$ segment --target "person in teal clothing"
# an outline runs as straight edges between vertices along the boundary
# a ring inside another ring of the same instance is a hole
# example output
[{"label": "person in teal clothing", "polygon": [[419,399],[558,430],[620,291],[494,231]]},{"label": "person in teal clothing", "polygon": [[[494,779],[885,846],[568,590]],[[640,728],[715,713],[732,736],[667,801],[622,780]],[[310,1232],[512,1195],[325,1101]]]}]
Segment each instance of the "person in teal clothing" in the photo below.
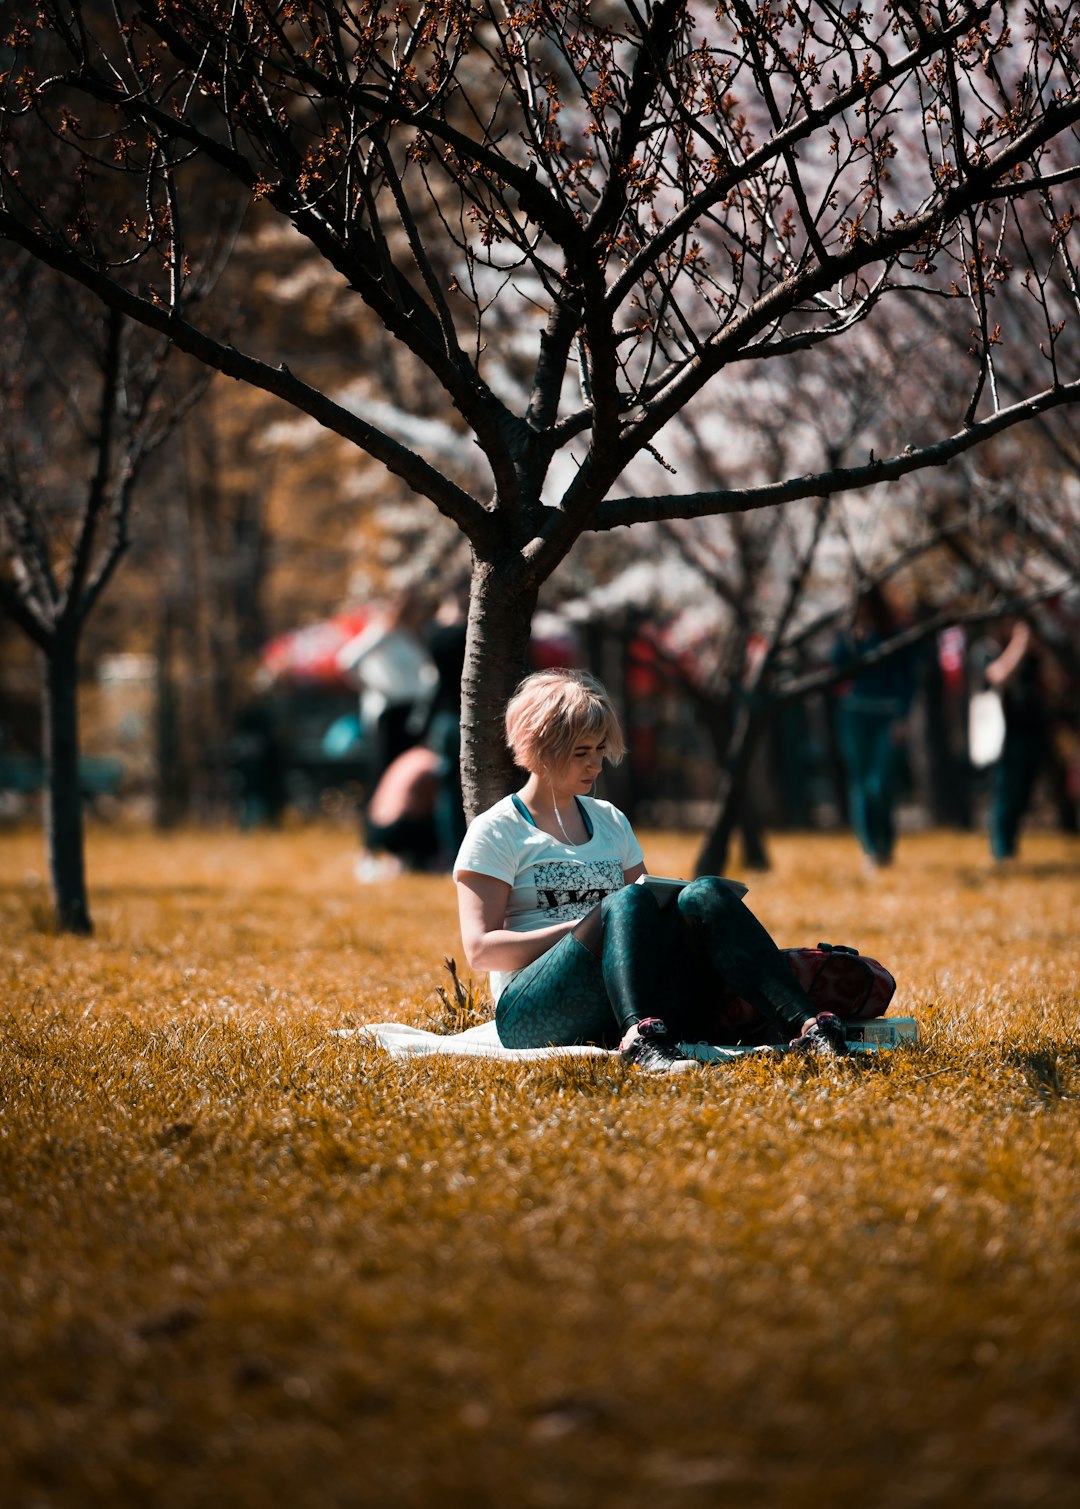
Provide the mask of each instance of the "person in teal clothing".
[{"label": "person in teal clothing", "polygon": [[710,1010],[731,989],[774,1024],[777,1042],[828,1053],[846,1052],[842,1023],[833,1015],[817,1013],[765,928],[723,879],[703,876],[691,882],[664,908],[648,888],[634,883],[646,873],[643,852],[628,820],[615,805],[590,795],[605,760],[620,761],[625,744],[617,716],[602,686],[585,673],[561,669],[535,673],[523,681],[506,709],[507,742],[527,778],[519,790],[503,798],[470,823],[454,865],[463,948],[471,968],[489,970],[500,1042],[513,1048],[590,1043],[618,1049],[625,1063],[652,1073],[671,1073],[691,1066],[679,1043],[718,1040]]},{"label": "person in teal clothing", "polygon": [[[848,806],[851,825],[872,871],[889,865],[893,861],[895,845],[895,782],[899,749],[915,690],[915,664],[910,648],[876,664],[857,670],[840,695],[838,733],[848,786]],[[834,664],[842,665],[873,652],[899,633],[903,625],[882,588],[877,584],[860,593],[850,632],[839,639],[833,651]]]}]

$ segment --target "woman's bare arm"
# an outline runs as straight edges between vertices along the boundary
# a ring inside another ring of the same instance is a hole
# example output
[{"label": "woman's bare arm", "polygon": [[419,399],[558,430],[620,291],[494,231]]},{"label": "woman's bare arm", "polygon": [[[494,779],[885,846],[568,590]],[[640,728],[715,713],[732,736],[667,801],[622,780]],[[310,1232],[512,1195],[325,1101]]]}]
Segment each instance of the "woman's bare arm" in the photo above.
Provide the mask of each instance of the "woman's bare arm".
[{"label": "woman's bare arm", "polygon": [[[476,872],[460,871],[456,877],[460,929],[466,957],[471,968],[478,969],[512,970],[521,968],[538,958],[578,924],[574,919],[526,932],[513,931],[505,927],[505,917],[511,888],[506,882]],[[647,870],[643,862],[624,872],[624,881],[629,885]]]},{"label": "woman's bare arm", "polygon": [[513,931],[505,928],[505,918],[510,892],[508,884],[492,877],[469,871],[459,871],[456,879],[461,937],[470,968],[492,970],[516,970],[534,961],[576,925],[574,919],[527,932]]},{"label": "woman's bare arm", "polygon": [[1030,646],[1032,638],[1030,626],[1022,620],[1016,624],[1008,643],[1000,655],[987,666],[984,673],[989,686],[1001,691],[1015,677]]}]

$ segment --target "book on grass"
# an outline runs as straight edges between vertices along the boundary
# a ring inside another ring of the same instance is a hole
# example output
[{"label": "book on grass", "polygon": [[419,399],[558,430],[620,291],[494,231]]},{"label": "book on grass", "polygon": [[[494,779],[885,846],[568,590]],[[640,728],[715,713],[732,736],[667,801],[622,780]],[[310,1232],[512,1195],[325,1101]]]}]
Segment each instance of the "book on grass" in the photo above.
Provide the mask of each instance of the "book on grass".
[{"label": "book on grass", "polygon": [[[918,1025],[915,1019],[908,1017],[883,1017],[862,1022],[844,1021],[843,1026],[848,1049],[852,1053],[877,1053],[908,1045],[916,1045],[920,1042]],[[719,1045],[706,1042],[679,1042],[679,1048],[685,1056],[703,1063],[724,1063],[737,1061],[741,1057],[755,1055],[784,1054],[791,1051],[789,1045],[782,1043],[771,1045]]]},{"label": "book on grass", "polygon": [[920,1041],[917,1020],[909,1017],[889,1017],[885,1016],[862,1021],[843,1021],[844,1033],[849,1045],[868,1048],[893,1047],[908,1043],[916,1044]]},{"label": "book on grass", "polygon": [[[653,893],[662,908],[666,906],[688,882],[684,879],[645,874],[637,878],[636,884],[644,886]],[[716,877],[737,896],[741,898],[748,892],[748,886],[739,881],[722,877]]]}]

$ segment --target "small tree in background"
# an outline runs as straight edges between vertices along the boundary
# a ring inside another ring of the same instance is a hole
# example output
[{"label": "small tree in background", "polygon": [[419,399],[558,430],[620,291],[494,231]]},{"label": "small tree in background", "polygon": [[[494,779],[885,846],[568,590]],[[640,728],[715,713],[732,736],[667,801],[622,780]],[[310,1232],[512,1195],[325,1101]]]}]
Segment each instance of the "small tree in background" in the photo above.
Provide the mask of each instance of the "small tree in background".
[{"label": "small tree in background", "polygon": [[0,279],[0,394],[6,419],[0,451],[0,604],[38,648],[42,663],[42,743],[45,772],[44,807],[50,888],[57,925],[76,934],[92,931],[85,875],[77,695],[80,645],[84,627],[108,587],[130,542],[129,524],[137,481],[150,455],[165,442],[196,390],[180,402],[163,387],[169,341],[147,336],[125,318],[25,256],[8,257]]},{"label": "small tree in background", "polygon": [[[874,6],[561,0],[544,3],[215,3],[43,0],[11,26],[4,96],[0,231],[218,370],[270,390],[353,442],[433,503],[469,540],[473,563],[469,653],[463,700],[465,801],[474,810],[505,790],[508,764],[495,730],[507,695],[522,668],[536,594],[583,532],[827,496],[941,464],[1018,421],[1080,397],[1080,384],[1057,358],[1062,331],[1076,316],[1068,187],[1076,178],[1077,87],[1074,7],[893,3]],[[486,487],[466,488],[390,424],[375,423],[269,353],[238,349],[187,307],[189,176],[206,165],[230,194],[263,201],[289,221],[339,275],[343,297],[358,296],[484,455]],[[763,364],[841,344],[896,300],[934,300],[966,337],[966,396],[958,409],[942,404],[889,455],[693,492],[626,490],[627,467],[648,455],[662,468],[666,426],[692,409],[722,454],[728,397]],[[44,133],[69,152],[82,203],[74,216],[61,213],[27,146]],[[996,288],[1022,279],[1030,299],[1007,348],[993,311]],[[1043,371],[1014,403],[1001,401],[1000,369],[1038,349]],[[1020,261],[1002,250],[1010,226]]]}]

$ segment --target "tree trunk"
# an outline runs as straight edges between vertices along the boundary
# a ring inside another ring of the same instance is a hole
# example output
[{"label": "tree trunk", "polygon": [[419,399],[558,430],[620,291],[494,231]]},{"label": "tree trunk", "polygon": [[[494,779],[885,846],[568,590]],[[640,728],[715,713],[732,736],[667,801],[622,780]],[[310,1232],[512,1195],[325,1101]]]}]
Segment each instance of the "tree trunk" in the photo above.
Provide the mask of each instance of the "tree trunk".
[{"label": "tree trunk", "polygon": [[[722,759],[722,773],[726,773],[726,781],[716,818],[706,835],[695,864],[695,875],[722,874],[727,864],[732,834],[739,823],[744,803],[747,799],[753,758],[763,723],[762,716],[743,704],[737,710],[731,737]],[[758,834],[759,844],[756,851],[751,840],[748,844],[747,862],[762,869],[761,859],[768,860]]]},{"label": "tree trunk", "polygon": [[740,808],[739,835],[741,840],[743,865],[748,871],[765,872],[771,868],[768,851],[765,840],[765,830],[761,814],[761,805],[752,782],[747,780]]},{"label": "tree trunk", "polygon": [[470,820],[521,783],[503,739],[505,706],[518,683],[528,670],[527,652],[538,588],[527,572],[514,566],[475,560],[472,578],[465,667],[462,689],[462,787],[466,817]]},{"label": "tree trunk", "polygon": [[80,781],[77,698],[77,670],[78,638],[74,633],[55,634],[44,654],[43,749],[46,772],[44,799],[44,819],[50,879],[50,891],[57,925],[64,931],[85,936],[92,932],[85,876],[83,805]]},{"label": "tree trunk", "polygon": [[156,735],[156,780],[155,825],[163,831],[174,827],[181,821],[187,806],[185,766],[178,691],[173,664],[175,625],[175,609],[167,599],[163,605],[158,628],[155,715]]}]

